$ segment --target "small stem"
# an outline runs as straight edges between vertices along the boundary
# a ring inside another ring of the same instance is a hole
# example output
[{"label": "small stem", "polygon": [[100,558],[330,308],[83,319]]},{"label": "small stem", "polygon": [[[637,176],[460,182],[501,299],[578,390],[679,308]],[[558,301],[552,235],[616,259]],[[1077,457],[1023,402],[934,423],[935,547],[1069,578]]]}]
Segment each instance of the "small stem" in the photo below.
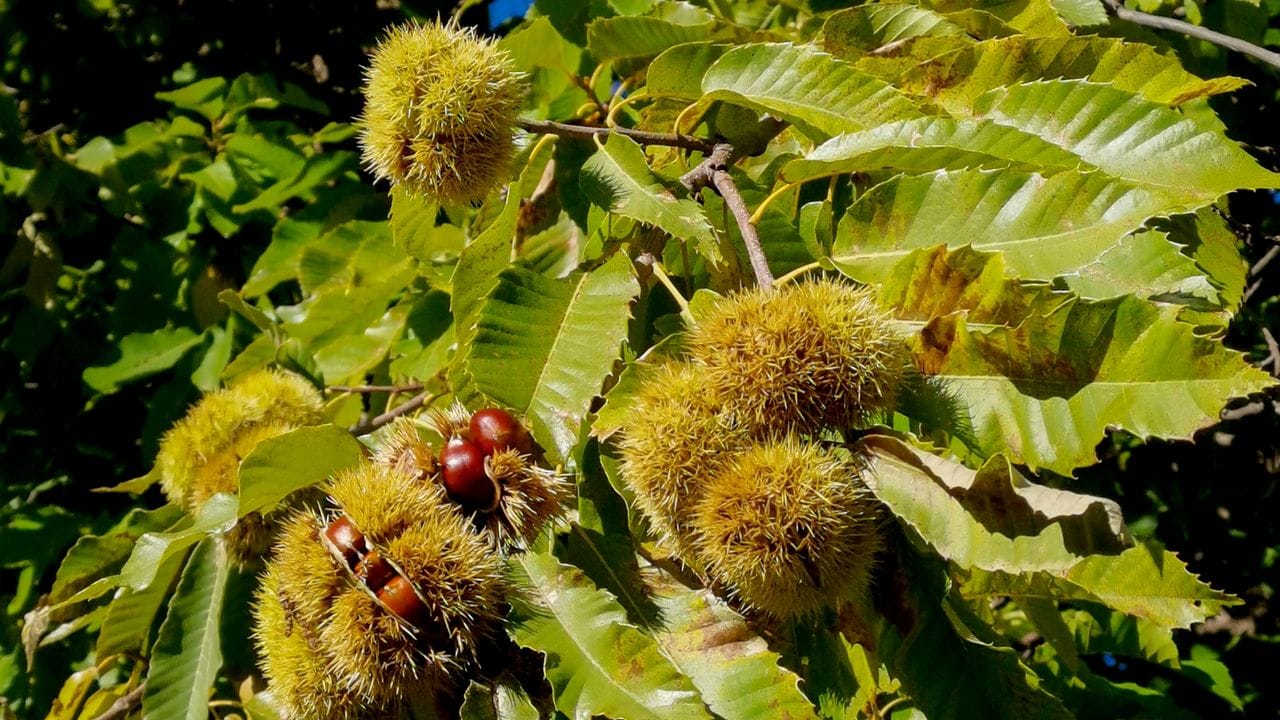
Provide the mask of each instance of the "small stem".
[{"label": "small stem", "polygon": [[823,266],[820,261],[815,261],[797,268],[776,279],[775,286],[783,286],[814,270],[821,269]]},{"label": "small stem", "polygon": [[146,685],[145,681],[127,694],[119,698],[104,712],[94,720],[118,720],[127,716],[140,702],[145,691]]},{"label": "small stem", "polygon": [[425,386],[423,383],[410,383],[401,385],[335,385],[329,386],[325,389],[330,392],[367,394],[378,393],[387,393],[414,392],[422,390]]},{"label": "small stem", "polygon": [[1252,57],[1276,68],[1280,68],[1280,54],[1263,48],[1243,40],[1177,19],[1154,15],[1126,8],[1119,0],[1103,0],[1107,10],[1116,18],[1142,26],[1175,32],[1197,39],[1206,41],[1233,51]]},{"label": "small stem", "polygon": [[617,101],[611,101],[609,107],[609,112],[605,119],[605,124],[611,128],[616,128],[616,118],[619,112],[625,107],[634,101],[645,97],[642,88],[641,90]]},{"label": "small stem", "polygon": [[786,183],[771,193],[761,204],[751,216],[751,221],[753,225],[758,225],[768,207],[779,197],[795,187],[798,183]]},{"label": "small stem", "polygon": [[349,429],[352,435],[360,436],[368,434],[390,423],[396,419],[429,404],[438,397],[428,391],[423,391],[409,400],[387,411],[364,423],[359,424]]},{"label": "small stem", "polygon": [[623,135],[643,145],[657,145],[681,148],[708,153],[714,149],[714,143],[706,139],[683,135],[674,135],[616,127],[594,127],[568,124],[551,121],[521,120],[518,125],[527,131],[535,133],[546,133],[580,139],[593,139],[603,137],[613,133]]},{"label": "small stem", "polygon": [[761,288],[772,289],[774,279],[761,245],[758,233],[751,219],[751,215],[727,168],[734,146],[721,142],[699,165],[680,178],[680,183],[695,194],[704,187],[712,186],[724,200],[726,208],[732,213],[741,233],[757,283]]},{"label": "small stem", "polygon": [[1268,328],[1263,327],[1262,331],[1266,343],[1270,351],[1270,358],[1272,361],[1273,369],[1272,374],[1280,378],[1280,346]]},{"label": "small stem", "polygon": [[712,177],[714,185],[735,217],[744,241],[752,267],[760,287],[770,290],[773,286],[774,280],[765,255],[755,226],[751,221],[750,213],[741,195],[727,170],[715,170]]},{"label": "small stem", "polygon": [[651,266],[653,273],[669,292],[673,299],[680,308],[681,315],[687,326],[693,326],[694,320],[688,302],[674,285],[661,262],[655,260]]},{"label": "small stem", "polygon": [[879,711],[881,717],[888,718],[891,711],[894,707],[903,703],[909,702],[910,698],[906,696],[899,696],[884,705]]}]

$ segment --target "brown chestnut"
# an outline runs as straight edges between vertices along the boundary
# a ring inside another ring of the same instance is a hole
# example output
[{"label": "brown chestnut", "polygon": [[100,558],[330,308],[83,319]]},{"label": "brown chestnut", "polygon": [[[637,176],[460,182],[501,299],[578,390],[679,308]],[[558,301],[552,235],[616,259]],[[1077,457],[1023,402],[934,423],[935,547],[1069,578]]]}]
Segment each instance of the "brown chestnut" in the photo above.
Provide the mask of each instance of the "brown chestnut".
[{"label": "brown chestnut", "polygon": [[354,571],[357,577],[371,590],[375,592],[384,586],[396,573],[389,563],[381,555],[377,550],[371,550],[356,566]]},{"label": "brown chestnut", "polygon": [[507,411],[496,408],[486,408],[478,411],[472,415],[469,426],[471,441],[486,455],[513,448],[523,455],[533,454],[532,438],[525,427]]},{"label": "brown chestnut", "polygon": [[349,568],[354,566],[367,550],[367,546],[363,534],[346,515],[342,515],[331,522],[324,531],[326,537],[332,545],[341,553]]},{"label": "brown chestnut", "polygon": [[417,625],[421,623],[425,617],[426,610],[422,602],[415,593],[412,584],[404,577],[395,575],[377,591],[377,597],[396,615],[410,624]]},{"label": "brown chestnut", "polygon": [[467,510],[472,511],[476,510],[489,511],[496,505],[499,489],[485,472],[485,455],[476,445],[466,439],[454,438],[447,443],[441,455],[441,474],[445,488],[450,498]]}]

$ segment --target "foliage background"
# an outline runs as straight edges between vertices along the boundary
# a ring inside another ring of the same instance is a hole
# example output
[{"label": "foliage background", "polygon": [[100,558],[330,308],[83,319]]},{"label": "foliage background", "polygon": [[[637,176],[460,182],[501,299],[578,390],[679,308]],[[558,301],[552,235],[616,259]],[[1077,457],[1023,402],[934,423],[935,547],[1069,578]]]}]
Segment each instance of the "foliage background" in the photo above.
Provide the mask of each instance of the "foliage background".
[{"label": "foliage background", "polygon": [[[148,470],[160,434],[216,376],[235,339],[235,321],[224,331],[225,311],[215,298],[220,289],[244,285],[255,262],[284,221],[329,217],[385,219],[389,202],[357,166],[353,135],[340,124],[358,113],[358,87],[366,50],[382,28],[405,18],[451,11],[453,3],[353,2],[338,11],[320,0],[125,3],[112,0],[7,0],[0,3],[0,27],[8,38],[0,96],[0,227],[0,378],[0,597],[6,617],[0,635],[0,689],[5,715],[42,718],[63,680],[84,661],[90,648],[75,638],[40,651],[38,668],[25,667],[17,622],[53,584],[56,563],[79,535],[110,528],[134,504],[126,497],[89,494]],[[1280,471],[1280,416],[1273,401],[1199,435],[1195,443],[1139,443],[1118,434],[1104,443],[1104,464],[1087,471],[1071,489],[1118,499],[1134,532],[1172,545],[1211,584],[1241,593],[1248,602],[1220,620],[1177,637],[1185,653],[1217,653],[1228,664],[1249,717],[1280,717],[1280,694],[1269,688],[1280,657],[1275,589],[1280,587],[1280,530],[1275,522]],[[1254,85],[1213,101],[1232,138],[1243,141],[1267,168],[1280,171],[1276,72],[1202,43],[1131,27],[1103,29],[1176,50],[1190,70],[1204,77],[1234,73]],[[1276,197],[1268,193],[1237,193],[1231,205],[1253,272],[1244,308],[1231,327],[1228,343],[1259,360],[1272,354],[1263,329],[1280,330],[1280,259],[1263,262],[1277,245]],[[1142,10],[1176,14],[1258,43],[1280,46],[1280,2],[1142,0]],[[1224,708],[1153,666],[1101,661],[1095,673],[1168,691],[1191,707],[1218,714]],[[164,94],[202,79],[229,98],[219,107],[203,105],[200,96]],[[242,147],[234,172],[215,164],[217,153]],[[483,3],[463,18],[482,27],[491,23]]]}]

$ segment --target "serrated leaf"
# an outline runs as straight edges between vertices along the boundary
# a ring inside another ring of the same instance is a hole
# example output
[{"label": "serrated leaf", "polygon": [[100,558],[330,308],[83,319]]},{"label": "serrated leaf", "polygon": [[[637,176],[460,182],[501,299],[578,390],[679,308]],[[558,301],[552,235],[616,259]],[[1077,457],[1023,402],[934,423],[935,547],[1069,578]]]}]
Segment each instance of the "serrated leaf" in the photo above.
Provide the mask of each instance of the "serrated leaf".
[{"label": "serrated leaf", "polygon": [[858,55],[907,38],[923,36],[959,36],[967,38],[963,28],[940,14],[910,3],[888,3],[863,5],[839,11],[828,17],[823,26],[823,44],[826,50],[844,59],[855,59]]},{"label": "serrated leaf", "polygon": [[436,225],[439,205],[425,198],[412,195],[400,186],[392,189],[392,200],[390,223],[393,240],[397,247],[420,262],[430,265],[457,253],[463,248],[464,240],[462,229],[454,225]]},{"label": "serrated leaf", "polygon": [[1131,616],[1148,620],[1166,629],[1185,628],[1215,615],[1224,607],[1239,604],[1239,599],[1216,590],[1196,578],[1175,554],[1161,548],[1138,545],[1118,555],[1096,555],[1085,558],[1065,571],[1016,574],[973,572],[961,585],[962,595],[971,598],[1010,596],[1058,601],[1081,601],[1101,604]]},{"label": "serrated leaf", "polygon": [[472,680],[464,693],[459,715],[460,720],[539,720],[540,716],[538,711],[523,688],[508,679],[506,682],[498,682],[494,684],[485,684]]},{"label": "serrated leaf", "polygon": [[1076,493],[1032,483],[1002,456],[995,456],[975,472],[969,468],[929,453],[915,452],[916,457],[963,507],[989,530],[1011,537],[1034,533],[1052,524],[1060,525],[1063,529],[1067,547],[1078,555],[1120,552],[1134,544],[1125,526],[1119,504],[1109,499]]},{"label": "serrated leaf", "polygon": [[1156,230],[1167,233],[1170,241],[1184,248],[1184,252],[1194,259],[1198,268],[1207,273],[1217,291],[1216,301],[1226,313],[1235,314],[1243,300],[1248,268],[1248,264],[1240,254],[1241,241],[1218,210],[1214,208],[1203,208],[1192,215],[1178,216],[1152,223]]},{"label": "serrated leaf", "polygon": [[211,535],[225,532],[234,526],[237,515],[238,502],[236,496],[226,493],[217,493],[204,502],[195,513],[190,523],[171,532],[159,533],[146,533],[140,537],[119,575],[119,584],[127,585],[136,591],[146,589],[157,576],[158,569],[165,559],[185,550]]},{"label": "serrated leaf", "polygon": [[968,47],[934,48],[930,43],[916,42],[908,50],[908,58],[893,63],[904,71],[897,84],[908,95],[927,95],[953,115],[968,115],[977,98],[989,90],[1044,78],[1077,78],[1110,85],[1118,90],[1135,93],[1151,101],[1168,105],[1177,105],[1195,98],[1232,91],[1243,86],[1246,81],[1231,77],[1203,80],[1186,71],[1175,56],[1163,54],[1147,45],[1097,37],[1037,37],[1021,35],[989,40]]},{"label": "serrated leaf", "polygon": [[579,570],[559,563],[550,554],[528,553],[514,559],[513,571],[519,592],[512,596],[511,634],[521,646],[544,653],[546,676],[552,687],[557,708],[568,717],[583,719],[601,715],[622,720],[710,720],[711,716],[701,701],[691,681],[679,672],[661,652],[658,643],[627,622],[624,611],[608,593],[593,587]]},{"label": "serrated leaf", "polygon": [[146,689],[142,701],[143,720],[204,720],[207,716],[209,695],[221,664],[220,621],[229,568],[226,546],[221,538],[206,538],[195,549],[185,569],[162,626],[149,664]]},{"label": "serrated leaf", "polygon": [[314,198],[314,190],[320,186],[333,180],[345,173],[356,171],[358,163],[355,153],[338,151],[317,154],[307,159],[303,166],[294,174],[283,178],[266,188],[254,198],[244,203],[232,206],[232,212],[245,213],[276,208],[294,198]]},{"label": "serrated leaf", "polygon": [[634,397],[646,379],[654,375],[660,366],[671,359],[678,344],[678,337],[669,335],[626,366],[620,374],[617,381],[605,396],[605,403],[597,412],[592,428],[592,435],[604,441],[623,428],[627,423],[634,401]]},{"label": "serrated leaf", "polygon": [[734,46],[724,43],[696,42],[678,45],[665,50],[650,63],[646,76],[645,89],[648,96],[656,98],[665,97],[696,101],[702,96],[702,79],[707,70],[726,52]]},{"label": "serrated leaf", "polygon": [[1147,619],[1168,628],[1187,628],[1217,614],[1222,607],[1239,604],[1239,599],[1211,588],[1189,572],[1185,564],[1173,552],[1139,545],[1117,556],[1092,556],[1073,567],[1064,575],[1067,581],[1091,593],[1109,607],[1133,616]]},{"label": "serrated leaf", "polygon": [[222,113],[228,83],[224,78],[215,77],[201,80],[176,90],[156,93],[155,97],[159,100],[173,104],[175,107],[194,111],[211,121],[219,117]]},{"label": "serrated leaf", "polygon": [[980,453],[1005,453],[1014,462],[1065,474],[1096,461],[1094,448],[1109,427],[1121,427],[1141,437],[1181,438],[1213,423],[1229,398],[1263,390],[1276,382],[1265,373],[1248,365],[1240,354],[1194,334],[1193,327],[1177,321],[1177,309],[1127,297],[1116,300],[1066,302],[1045,315],[1033,315],[1016,328],[996,327],[980,331],[969,328],[964,318],[953,316],[933,321],[916,339],[914,351],[923,372],[941,378],[967,409]]},{"label": "serrated leaf", "polygon": [[188,557],[188,553],[181,552],[170,555],[161,561],[150,584],[143,590],[124,589],[112,600],[100,630],[95,648],[98,657],[103,658],[119,653],[134,652],[145,656],[149,650],[151,630],[159,613]]},{"label": "serrated leaf", "polygon": [[1108,22],[1106,10],[1101,0],[1051,0],[1051,5],[1063,19],[1075,26],[1084,27],[1106,24]]},{"label": "serrated leaf", "polygon": [[654,14],[647,16],[628,16],[599,18],[587,25],[587,48],[596,59],[601,61],[650,58],[675,45],[708,39],[714,26],[714,17],[705,10],[685,2],[665,2],[657,7]]},{"label": "serrated leaf", "polygon": [[1179,667],[1179,651],[1170,629],[1147,620],[1108,610],[1092,608],[1088,610],[1069,609],[1061,611],[1061,616],[1074,636],[1074,641],[1081,654],[1096,654],[1107,652],[1123,656],[1140,658],[1168,667]]},{"label": "serrated leaf", "polygon": [[990,92],[975,101],[975,115],[1041,137],[1072,152],[1107,173],[1137,185],[1150,186],[1193,207],[1209,203],[1231,190],[1280,187],[1280,175],[1263,169],[1251,156],[1216,130],[1208,129],[1170,108],[1107,85],[1077,80],[1049,80],[1019,84]]},{"label": "serrated leaf", "polygon": [[1095,261],[1063,276],[1062,280],[1073,293],[1085,299],[1105,299],[1131,294],[1164,302],[1177,302],[1202,310],[1216,310],[1221,308],[1222,300],[1217,289],[1193,259],[1179,252],[1167,233],[1157,230],[1142,230],[1121,239],[1119,244],[1104,253]]},{"label": "serrated leaf", "polygon": [[1055,292],[1046,284],[1026,284],[1006,277],[1006,266],[1002,255],[977,251],[968,245],[949,251],[945,246],[911,251],[881,281],[877,296],[878,302],[891,313],[899,326],[912,332],[919,332],[930,320],[963,311],[970,327],[1016,326],[1033,313],[1046,311],[1071,298],[1067,293]]},{"label": "serrated leaf", "polygon": [[787,120],[817,139],[863,130],[887,122],[921,116],[922,112],[914,103],[885,82],[860,72],[851,65],[813,47],[788,44],[755,44],[736,47],[723,55],[705,74],[702,87],[705,98],[724,100]]},{"label": "serrated leaf", "polygon": [[1072,717],[1057,698],[1045,691],[1035,673],[1021,663],[1014,649],[997,643],[993,633],[975,634],[968,609],[947,593],[944,571],[939,561],[903,552],[898,560],[884,572],[884,586],[892,589],[893,596],[882,599],[894,607],[890,623],[886,623],[878,639],[877,651],[895,677],[901,680],[905,694],[912,698],[912,703],[931,720],[989,720],[993,718],[1020,720],[1027,718],[1066,720]]},{"label": "serrated leaf", "polygon": [[707,590],[691,590],[672,584],[659,589],[657,599],[665,624],[658,636],[659,641],[678,669],[690,678],[713,713],[722,718],[776,718],[780,720],[799,720],[817,717],[813,707],[800,690],[800,678],[779,665],[780,656],[769,649],[768,643],[751,629],[744,619]]},{"label": "serrated leaf", "polygon": [[640,291],[628,258],[620,253],[596,270],[556,281],[519,266],[504,271],[478,314],[468,367],[477,389],[491,399],[527,414],[538,442],[561,458],[568,458],[590,404],[611,371],[626,336],[631,304]]},{"label": "serrated leaf", "polygon": [[156,531],[169,527],[179,520],[184,511],[170,504],[154,510],[133,509],[110,531],[102,535],[87,535],[80,537],[67,553],[59,567],[49,597],[50,603],[57,603],[69,597],[93,580],[116,571],[129,555],[138,537],[147,532]]},{"label": "serrated leaf", "polygon": [[341,470],[358,464],[364,455],[363,446],[347,431],[332,424],[299,428],[261,442],[241,461],[239,469],[239,503],[237,513],[241,517],[251,512],[265,512],[272,509],[293,492],[319,483]]},{"label": "serrated leaf", "polygon": [[[609,518],[612,526],[624,531],[608,533],[601,522],[596,523],[599,529],[572,522],[568,533],[561,536],[556,545],[556,556],[579,569],[599,587],[611,593],[627,612],[629,622],[647,628],[656,625],[660,612],[642,581],[632,537],[625,532],[626,524],[625,508],[617,506],[617,516]],[[602,468],[591,473],[596,486],[585,490],[594,492],[597,496],[584,498],[581,473],[579,485],[579,507],[598,499],[600,490],[608,481]],[[590,509],[600,510],[599,504]],[[586,517],[583,522],[594,520]]]},{"label": "serrated leaf", "polygon": [[643,150],[636,142],[622,135],[611,134],[607,140],[583,166],[580,181],[581,189],[594,204],[606,210],[656,227],[679,239],[694,243],[701,254],[714,264],[722,262],[714,232],[697,203],[687,199],[678,199],[658,181],[648,167]]},{"label": "serrated leaf", "polygon": [[1047,175],[1058,170],[1086,170],[1094,169],[1077,155],[1034,135],[987,121],[930,117],[887,123],[866,131],[837,136],[817,147],[803,158],[790,161],[783,167],[782,176],[791,183],[827,176],[886,169],[911,173],[970,168],[1009,168],[1022,171],[1037,171]]},{"label": "serrated leaf", "polygon": [[868,486],[885,505],[943,557],[962,567],[1020,573],[1041,570],[1064,571],[1080,561],[1080,556],[1070,551],[1065,544],[1062,524],[1051,523],[1036,532],[1012,537],[988,529],[948,492],[944,484],[906,446],[891,438],[874,437],[862,440],[857,447],[863,452],[869,464],[864,475]]},{"label": "serrated leaf", "polygon": [[1177,205],[1161,194],[1098,173],[1063,171],[1047,176],[1009,171],[959,170],[893,178],[871,189],[856,201],[840,221],[831,260],[846,273],[875,283],[909,251],[938,244],[940,227],[945,229],[949,248],[967,245],[984,252],[1002,252],[1011,275],[1028,280],[1048,280],[1093,262],[1152,217],[1176,211]]},{"label": "serrated leaf", "polygon": [[1014,28],[1030,36],[1065,36],[1069,34],[1068,28],[1054,10],[1049,0],[926,0],[920,4],[935,11],[943,13],[959,12],[970,9],[978,10],[989,13]]},{"label": "serrated leaf", "polygon": [[50,711],[44,720],[75,720],[83,703],[92,691],[94,686],[99,678],[99,672],[97,666],[92,666],[86,669],[71,674],[63,684],[52,704]]},{"label": "serrated leaf", "polygon": [[186,327],[163,329],[146,333],[131,333],[120,340],[118,347],[120,358],[109,364],[89,367],[83,371],[82,378],[89,387],[101,394],[110,394],[116,392],[120,386],[170,369],[189,351],[202,342],[203,336]]}]

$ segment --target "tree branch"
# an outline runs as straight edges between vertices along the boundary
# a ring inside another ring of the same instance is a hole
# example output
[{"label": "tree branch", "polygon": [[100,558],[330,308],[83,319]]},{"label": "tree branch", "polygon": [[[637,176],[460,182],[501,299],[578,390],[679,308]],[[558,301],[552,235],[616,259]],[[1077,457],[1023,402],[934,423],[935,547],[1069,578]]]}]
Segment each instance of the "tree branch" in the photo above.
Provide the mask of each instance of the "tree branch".
[{"label": "tree branch", "polygon": [[673,147],[709,153],[713,151],[715,145],[712,141],[692,136],[667,134],[616,127],[595,127],[562,123],[551,121],[529,120],[521,120],[518,125],[526,131],[542,134],[553,134],[569,138],[589,139],[614,133],[626,136],[642,145],[657,145]]},{"label": "tree branch", "polygon": [[363,394],[384,393],[417,392],[421,390],[425,387],[423,383],[409,383],[402,385],[333,385],[326,388],[330,392]]},{"label": "tree branch", "polygon": [[1163,17],[1129,9],[1123,6],[1120,0],[1103,0],[1108,12],[1116,18],[1139,25],[1156,29],[1176,32],[1197,39],[1206,41],[1230,50],[1252,57],[1280,70],[1280,54],[1245,41],[1210,29],[1173,18]]},{"label": "tree branch", "polygon": [[409,400],[365,422],[356,425],[349,429],[352,435],[360,436],[368,434],[390,423],[396,419],[421,407],[435,400],[437,396],[428,391],[423,391]]},{"label": "tree branch", "polygon": [[118,720],[125,717],[140,703],[146,688],[145,680],[127,694],[119,698],[104,712],[94,720]]},{"label": "tree branch", "polygon": [[704,187],[713,187],[722,198],[735,218],[747,250],[751,265],[759,286],[766,289],[773,289],[774,279],[761,245],[757,229],[751,221],[751,214],[727,169],[728,163],[733,153],[733,145],[721,143],[716,145],[710,154],[696,167],[681,177],[680,182],[695,194]]}]

